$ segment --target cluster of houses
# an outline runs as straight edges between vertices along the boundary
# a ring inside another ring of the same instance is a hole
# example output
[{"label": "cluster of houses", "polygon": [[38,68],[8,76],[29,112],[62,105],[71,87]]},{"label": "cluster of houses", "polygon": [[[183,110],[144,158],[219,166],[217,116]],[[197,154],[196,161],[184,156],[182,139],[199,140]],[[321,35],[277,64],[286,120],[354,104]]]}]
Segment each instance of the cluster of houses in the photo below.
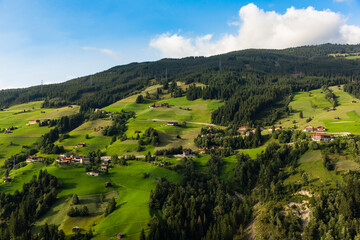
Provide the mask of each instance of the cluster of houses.
[{"label": "cluster of houses", "polygon": [[149,108],[157,108],[161,107],[165,108],[169,108],[169,104],[167,103],[156,103],[154,104],[149,106]]},{"label": "cluster of houses", "polygon": [[[241,126],[237,131],[241,134],[245,134],[247,136],[251,133],[255,133],[256,129],[257,128],[250,128],[247,126]],[[264,129],[264,127],[260,126],[260,131],[263,131]]]},{"label": "cluster of houses", "polygon": [[75,154],[68,156],[64,154],[61,154],[57,160],[55,161],[61,165],[66,165],[72,163],[79,163],[85,165],[89,165],[90,163],[90,159],[84,156],[75,155]]},{"label": "cluster of houses", "polygon": [[303,131],[306,132],[321,132],[326,131],[325,127],[321,126],[320,126],[316,128],[312,126],[308,125],[310,126],[306,126]]}]

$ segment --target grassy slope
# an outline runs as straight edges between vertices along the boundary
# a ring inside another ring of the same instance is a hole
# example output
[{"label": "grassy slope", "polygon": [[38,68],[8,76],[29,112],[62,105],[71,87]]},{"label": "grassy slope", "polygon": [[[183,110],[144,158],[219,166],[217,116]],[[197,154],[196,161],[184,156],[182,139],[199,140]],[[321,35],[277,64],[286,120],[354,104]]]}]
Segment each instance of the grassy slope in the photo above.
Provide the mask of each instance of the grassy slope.
[{"label": "grassy slope", "polygon": [[[176,182],[180,180],[180,176],[176,173],[163,168],[154,166],[148,163],[135,161],[128,161],[129,165],[124,167],[116,166],[109,170],[109,175],[101,175],[98,177],[93,177],[86,175],[84,167],[80,166],[76,167],[72,166],[59,167],[53,166],[46,167],[42,164],[38,163],[29,165],[16,171],[16,177],[13,183],[0,184],[0,192],[12,193],[16,190],[21,190],[23,183],[29,182],[33,175],[38,173],[39,169],[46,169],[51,174],[55,175],[64,185],[58,195],[60,198],[52,210],[36,223],[37,228],[47,222],[60,226],[69,235],[73,226],[79,226],[87,231],[95,223],[99,223],[95,228],[97,237],[101,239],[108,239],[120,231],[128,233],[131,239],[136,239],[142,228],[147,228],[147,224],[150,218],[150,210],[147,204],[149,196],[150,190],[155,188],[156,184],[155,178],[160,177],[165,177],[170,181]],[[83,199],[88,199],[86,204],[92,214],[90,217],[82,218],[69,218],[65,216],[69,205],[67,198],[76,193]],[[111,194],[115,189],[119,195],[117,202],[118,206],[115,212],[106,218],[102,215],[106,206],[100,206],[96,204],[99,193],[104,193]],[[105,188],[105,182],[111,182],[114,188]],[[143,179],[143,173],[151,174],[149,178]],[[101,209],[96,212],[96,207]],[[138,214],[133,214],[135,210]]]},{"label": "grassy slope", "polygon": [[[343,178],[339,175],[337,175],[335,171],[329,171],[323,166],[321,153],[320,150],[308,150],[299,160],[299,165],[298,169],[305,171],[308,176],[309,181],[312,185],[317,186],[335,186],[337,181],[341,182]],[[287,184],[295,182],[301,181],[301,177],[300,172],[296,174],[291,176],[285,180],[284,184]]]},{"label": "grassy slope", "polygon": [[[74,114],[79,111],[79,106],[74,106],[71,108],[66,107],[55,109],[41,109],[42,101],[38,101],[19,105],[13,106],[0,112],[0,128],[16,127],[19,129],[13,130],[11,134],[0,133],[0,146],[2,150],[0,153],[0,166],[8,158],[22,151],[22,146],[25,145],[29,146],[39,141],[41,136],[50,131],[50,128],[46,127],[40,127],[36,124],[32,125],[26,125],[30,119],[51,119]],[[11,141],[13,144],[9,145]],[[43,111],[46,113],[41,113]]]},{"label": "grassy slope", "polygon": [[[119,231],[127,233],[130,239],[137,239],[142,228],[147,228],[147,224],[151,216],[147,203],[150,190],[155,188],[156,184],[155,177],[166,177],[171,181],[179,181],[180,177],[177,173],[143,162],[129,161],[129,166],[123,167],[117,166],[109,170],[110,174],[97,177],[91,177],[85,174],[85,169],[81,167],[70,166],[60,167],[52,166],[46,167],[42,164],[30,164],[16,172],[16,177],[14,183],[0,184],[1,192],[12,193],[16,190],[21,190],[23,183],[28,182],[34,174],[37,174],[40,169],[46,169],[50,173],[56,176],[63,183],[63,187],[59,194],[60,199],[52,209],[41,219],[36,223],[35,230],[46,222],[56,224],[70,235],[72,226],[78,225],[87,231],[94,223],[99,223],[94,227],[97,239],[108,239],[114,236]],[[154,100],[146,104],[135,104],[136,94],[106,108],[107,111],[134,110],[139,116],[131,120],[126,133],[129,138],[136,137],[135,130],[139,130],[143,133],[150,126],[156,128],[159,132],[162,143],[159,147],[146,146],[141,153],[163,148],[175,147],[180,145],[191,148],[196,149],[193,143],[193,139],[200,131],[202,125],[188,124],[184,127],[165,126],[165,121],[154,122],[146,119],[154,118],[168,120],[182,120],[202,122],[210,122],[210,113],[222,104],[218,101],[207,101],[201,100],[187,101],[185,97],[173,99],[165,99],[156,102],[169,102],[171,107],[167,109],[160,108],[149,111],[148,107]],[[107,120],[96,120],[87,122],[69,133],[70,138],[57,143],[72,151],[86,155],[89,151],[100,149],[108,155],[117,154],[121,155],[126,151],[133,154],[137,144],[137,140],[129,140],[122,142],[118,140],[110,146],[111,137],[103,137],[100,131],[94,130],[100,126],[105,127],[111,123]],[[43,116],[54,116],[69,113],[69,108],[44,110],[40,109],[41,101],[20,106],[15,106],[4,112],[0,112],[4,126],[17,124],[20,128],[13,133],[15,141],[21,138],[22,134],[37,137],[24,139],[39,139],[38,137],[47,132],[50,128],[40,128],[34,125],[26,127],[27,119],[37,119]],[[97,206],[100,210],[104,207],[95,204],[99,193],[111,194],[114,189],[118,192],[119,196],[117,200],[118,206],[114,213],[105,218],[100,214],[94,214],[88,218],[70,218],[65,215],[70,204],[68,198],[75,193],[82,198],[88,198],[90,212]],[[196,167],[207,171],[206,163],[209,156],[201,156],[195,163]],[[80,142],[85,142],[89,145],[84,148],[73,148]],[[114,188],[110,189],[105,188],[105,182],[113,182]],[[143,173],[150,173],[150,178],[142,179]],[[153,86],[148,92],[156,91],[157,86]],[[183,110],[178,107],[190,108],[192,110]],[[182,139],[176,139],[175,135],[180,135]],[[88,139],[84,138],[87,133],[91,137]],[[25,109],[32,112],[19,112]],[[9,140],[4,138],[4,144]],[[179,160],[173,159],[174,164]],[[19,141],[18,145],[25,144]],[[0,145],[2,139],[0,135]]]},{"label": "grassy slope", "polygon": [[[320,126],[325,126],[328,130],[328,132],[350,132],[356,134],[360,134],[360,102],[358,99],[356,103],[351,103],[355,98],[341,89],[343,88],[331,87],[337,98],[339,104],[336,108],[336,111],[327,111],[323,109],[326,107],[331,108],[330,103],[325,98],[325,94],[319,89],[311,91],[311,97],[308,92],[304,92],[296,93],[293,100],[290,104],[294,112],[284,119],[279,120],[276,124],[281,124],[285,127],[291,127],[294,125],[293,120],[297,121],[295,124],[301,129],[308,125],[311,125],[315,127]],[[303,111],[304,118],[299,119],[299,111]],[[305,122],[308,117],[313,117],[312,121],[308,123]],[[334,120],[335,117],[339,117],[341,120]]]}]

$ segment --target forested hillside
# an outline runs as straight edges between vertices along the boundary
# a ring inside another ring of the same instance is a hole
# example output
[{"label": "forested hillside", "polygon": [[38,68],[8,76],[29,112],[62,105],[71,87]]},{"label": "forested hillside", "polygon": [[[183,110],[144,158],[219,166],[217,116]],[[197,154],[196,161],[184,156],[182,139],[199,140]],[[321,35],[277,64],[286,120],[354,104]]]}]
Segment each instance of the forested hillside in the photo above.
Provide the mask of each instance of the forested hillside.
[{"label": "forested hillside", "polygon": [[350,61],[346,59],[329,56],[329,54],[340,53],[353,53],[360,52],[360,45],[338,45],[326,44],[319,46],[311,46],[278,50],[247,50],[209,57],[191,57],[180,59],[164,59],[155,62],[135,63],[122,66],[117,66],[103,72],[71,80],[64,83],[39,86],[21,89],[1,90],[0,95],[0,107],[6,107],[16,104],[45,99],[44,107],[58,107],[73,104],[80,104],[82,109],[104,107],[152,84],[178,81],[189,83],[199,82],[209,86],[203,89],[194,89],[187,93],[188,98],[220,99],[226,101],[225,105],[213,113],[212,122],[217,124],[226,125],[232,122],[244,124],[271,124],[282,114],[287,111],[287,105],[291,98],[292,92],[319,88],[325,85],[331,85],[343,83],[360,77],[360,62],[356,60]]}]

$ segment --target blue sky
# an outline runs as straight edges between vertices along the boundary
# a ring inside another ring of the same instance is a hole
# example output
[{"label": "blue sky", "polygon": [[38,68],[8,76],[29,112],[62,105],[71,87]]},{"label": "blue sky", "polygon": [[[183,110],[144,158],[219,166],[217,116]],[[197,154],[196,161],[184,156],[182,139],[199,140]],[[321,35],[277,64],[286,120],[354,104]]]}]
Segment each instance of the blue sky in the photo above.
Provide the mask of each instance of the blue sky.
[{"label": "blue sky", "polygon": [[175,1],[171,1],[77,0],[0,0],[0,88],[24,87],[43,83],[55,83],[104,70],[113,66],[133,62],[155,60],[165,57],[182,57],[192,55],[210,55],[247,48],[283,48],[291,46],[329,42],[348,43],[360,43],[360,5],[358,0],[339,0],[307,1],[303,0],[287,1]]}]

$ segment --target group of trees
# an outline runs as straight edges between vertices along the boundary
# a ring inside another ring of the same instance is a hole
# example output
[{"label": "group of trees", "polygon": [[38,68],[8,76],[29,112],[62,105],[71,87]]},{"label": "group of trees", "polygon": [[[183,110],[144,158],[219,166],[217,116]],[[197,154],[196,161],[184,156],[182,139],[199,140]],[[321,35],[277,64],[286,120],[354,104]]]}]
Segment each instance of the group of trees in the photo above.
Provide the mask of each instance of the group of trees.
[{"label": "group of trees", "polygon": [[272,133],[272,137],[279,140],[279,143],[289,143],[298,141],[305,140],[307,136],[306,133],[300,130],[293,130],[287,129],[289,130],[282,129],[284,130],[273,130]]},{"label": "group of trees", "polygon": [[182,154],[183,152],[183,147],[181,146],[178,147],[165,149],[157,150],[155,151],[155,155],[158,156],[167,156],[177,154]]},{"label": "group of trees", "polygon": [[303,237],[305,240],[316,239],[360,239],[360,224],[359,220],[360,216],[359,212],[360,202],[360,177],[359,173],[351,172],[345,179],[345,185],[335,191],[324,190],[320,192],[318,196],[315,196],[311,202],[312,208],[312,216],[304,231]]},{"label": "group of trees", "polygon": [[68,210],[67,215],[70,217],[76,217],[85,216],[89,216],[89,211],[87,207],[88,206],[84,206],[80,208],[76,207],[72,207]]},{"label": "group of trees", "polygon": [[250,132],[248,136],[243,136],[236,132],[232,131],[225,131],[217,129],[216,131],[212,128],[203,128],[198,136],[194,140],[195,145],[198,147],[210,149],[211,148],[216,148],[220,147],[233,149],[243,149],[256,148],[262,144],[262,140],[261,131],[259,127],[257,127],[254,133]]},{"label": "group of trees", "polygon": [[159,135],[156,129],[155,129],[151,127],[147,129],[146,129],[143,135],[143,136],[147,138],[147,143],[152,145],[154,146],[158,146],[160,144],[160,140]]},{"label": "group of trees", "polygon": [[34,175],[30,182],[24,184],[21,192],[16,190],[13,194],[0,193],[0,205],[2,210],[0,213],[0,219],[2,223],[0,226],[0,239],[31,239],[31,227],[35,221],[41,217],[52,205],[55,201],[57,196],[57,189],[61,186],[56,177],[47,173],[47,171],[40,170],[38,177]]},{"label": "group of trees", "polygon": [[[169,182],[165,179],[161,179],[155,190],[151,192],[149,202],[150,208],[162,210],[164,221],[154,217],[149,223],[150,229],[147,239],[233,239],[235,235],[240,237],[245,235],[244,229],[251,219],[253,205],[258,201],[265,201],[269,199],[277,199],[285,195],[285,188],[282,183],[287,176],[280,170],[287,166],[296,166],[297,160],[307,149],[307,144],[303,143],[297,144],[293,147],[285,145],[281,146],[271,142],[263,153],[252,159],[247,155],[241,154],[237,155],[237,163],[234,170],[235,174],[225,178],[220,178],[224,160],[218,156],[212,156],[208,161],[207,165],[209,169],[206,173],[196,171],[192,160],[184,159],[182,168],[176,168],[183,177],[180,184]],[[299,227],[295,218],[293,222],[284,217],[284,223],[295,224],[294,226]],[[298,236],[298,231],[294,231],[294,236]],[[286,232],[290,234],[292,228]],[[239,193],[243,194],[239,198]],[[249,197],[252,192],[252,197]]]},{"label": "group of trees", "polygon": [[105,127],[102,133],[103,133],[104,136],[120,136],[124,134],[126,132],[127,128],[126,124],[129,119],[135,116],[135,113],[132,111],[125,111],[123,110],[119,113],[115,114],[114,113],[112,117],[113,121],[112,125],[110,126]]},{"label": "group of trees", "polygon": [[360,99],[360,84],[357,80],[356,82],[352,82],[345,84],[343,90],[344,88],[344,91],[349,93],[359,99]]},{"label": "group of trees", "polygon": [[323,90],[325,94],[325,98],[331,103],[334,108],[338,105],[337,99],[335,94],[327,87],[329,86],[323,86],[322,89]]}]

